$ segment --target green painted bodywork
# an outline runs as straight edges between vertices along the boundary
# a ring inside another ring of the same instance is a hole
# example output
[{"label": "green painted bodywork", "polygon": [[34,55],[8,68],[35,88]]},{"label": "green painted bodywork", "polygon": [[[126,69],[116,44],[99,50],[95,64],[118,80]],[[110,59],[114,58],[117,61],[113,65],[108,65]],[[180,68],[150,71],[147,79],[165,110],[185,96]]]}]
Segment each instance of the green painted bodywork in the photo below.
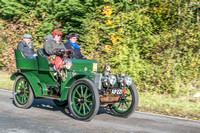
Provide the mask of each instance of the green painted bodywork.
[{"label": "green painted bodywork", "polygon": [[[67,73],[67,77],[65,81],[61,81],[59,84],[54,75],[55,73],[51,67],[49,67],[50,62],[48,58],[41,55],[41,50],[39,51],[38,49],[37,53],[38,55],[37,59],[26,59],[19,50],[15,50],[15,52],[16,66],[18,70],[17,72],[12,74],[10,78],[11,80],[15,80],[15,79],[18,75],[22,75],[27,78],[33,90],[34,94],[36,97],[43,96],[48,96],[47,92],[48,88],[48,86],[60,86],[60,100],[67,100],[69,90],[74,82],[79,79],[82,78],[88,79],[94,82],[95,73],[99,73],[100,71],[99,65],[97,61],[93,60],[79,59],[71,59],[72,63],[72,67],[68,70],[63,69],[62,72]],[[93,72],[93,64],[97,64],[97,70]]]},{"label": "green painted bodywork", "polygon": [[49,67],[50,61],[51,60],[47,60],[45,57],[41,56],[37,51],[38,57],[37,59],[38,63],[38,67],[39,71],[51,71]]},{"label": "green painted bodywork", "polygon": [[16,64],[17,69],[30,70],[38,70],[38,61],[35,59],[27,59],[23,56],[19,50],[15,50],[15,54]]}]

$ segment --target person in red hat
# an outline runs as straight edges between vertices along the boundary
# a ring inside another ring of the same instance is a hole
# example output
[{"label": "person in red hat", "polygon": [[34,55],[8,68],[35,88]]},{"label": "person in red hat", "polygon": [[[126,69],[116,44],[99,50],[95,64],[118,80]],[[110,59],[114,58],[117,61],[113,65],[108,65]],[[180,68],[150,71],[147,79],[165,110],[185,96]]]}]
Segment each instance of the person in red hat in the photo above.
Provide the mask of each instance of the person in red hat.
[{"label": "person in red hat", "polygon": [[53,38],[47,41],[45,41],[44,45],[44,49],[47,55],[48,54],[50,56],[50,60],[52,64],[56,66],[56,69],[60,70],[63,63],[62,58],[61,59],[63,51],[67,50],[66,49],[64,45],[61,41],[61,38],[62,34],[59,30],[55,30],[52,32]]},{"label": "person in red hat", "polygon": [[57,49],[61,49],[65,50],[66,49],[64,45],[61,41],[61,38],[62,34],[59,30],[55,30],[52,32],[53,38],[45,42],[44,45],[45,52],[49,55],[54,55],[56,51],[55,50],[55,49],[59,50]]}]

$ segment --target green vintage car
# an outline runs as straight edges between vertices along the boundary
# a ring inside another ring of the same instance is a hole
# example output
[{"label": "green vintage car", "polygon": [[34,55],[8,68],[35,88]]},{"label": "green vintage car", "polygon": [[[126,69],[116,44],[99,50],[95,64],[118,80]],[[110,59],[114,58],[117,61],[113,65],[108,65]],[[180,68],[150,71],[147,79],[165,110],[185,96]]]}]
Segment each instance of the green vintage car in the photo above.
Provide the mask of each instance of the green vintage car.
[{"label": "green vintage car", "polygon": [[47,98],[52,99],[57,106],[68,106],[70,112],[74,118],[79,120],[88,121],[92,119],[98,112],[100,105],[105,107],[109,107],[111,112],[115,115],[121,117],[127,117],[135,111],[138,103],[138,95],[137,91],[135,87],[132,83],[132,79],[128,76],[123,73],[122,72],[120,76],[111,74],[109,65],[105,65],[105,71],[101,74],[100,69],[98,62],[94,60],[80,59],[71,59],[65,58],[61,71],[57,71],[51,63],[48,58],[44,53],[44,49],[38,49],[37,52],[38,56],[37,59],[28,59],[23,56],[20,50],[15,50],[15,58],[16,62],[17,72],[13,73],[10,80],[15,80],[13,88],[13,95],[14,103],[17,107],[24,108],[29,108],[32,104],[35,98]]}]

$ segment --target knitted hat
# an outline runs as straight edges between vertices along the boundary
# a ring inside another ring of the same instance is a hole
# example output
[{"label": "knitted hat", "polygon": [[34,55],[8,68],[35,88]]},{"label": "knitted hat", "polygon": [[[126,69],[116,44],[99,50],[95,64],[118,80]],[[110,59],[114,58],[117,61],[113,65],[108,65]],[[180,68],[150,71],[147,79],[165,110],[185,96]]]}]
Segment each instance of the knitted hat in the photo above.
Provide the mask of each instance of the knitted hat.
[{"label": "knitted hat", "polygon": [[31,38],[33,37],[29,34],[24,34],[23,38]]},{"label": "knitted hat", "polygon": [[53,36],[51,35],[46,35],[46,36],[42,38],[45,40],[49,40],[53,38]]},{"label": "knitted hat", "polygon": [[58,30],[54,30],[52,33],[53,37],[55,38],[56,35],[62,35],[62,33]]}]

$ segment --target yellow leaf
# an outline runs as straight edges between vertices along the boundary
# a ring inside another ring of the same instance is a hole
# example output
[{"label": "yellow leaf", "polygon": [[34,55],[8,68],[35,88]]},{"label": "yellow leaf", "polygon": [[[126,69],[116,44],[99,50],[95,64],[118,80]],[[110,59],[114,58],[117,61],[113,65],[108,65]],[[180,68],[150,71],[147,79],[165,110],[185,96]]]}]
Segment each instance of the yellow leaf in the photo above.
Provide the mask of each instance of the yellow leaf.
[{"label": "yellow leaf", "polygon": [[112,25],[112,21],[111,20],[107,20],[106,23],[107,25],[111,26]]},{"label": "yellow leaf", "polygon": [[42,17],[44,20],[45,14],[45,12],[44,11]]}]

